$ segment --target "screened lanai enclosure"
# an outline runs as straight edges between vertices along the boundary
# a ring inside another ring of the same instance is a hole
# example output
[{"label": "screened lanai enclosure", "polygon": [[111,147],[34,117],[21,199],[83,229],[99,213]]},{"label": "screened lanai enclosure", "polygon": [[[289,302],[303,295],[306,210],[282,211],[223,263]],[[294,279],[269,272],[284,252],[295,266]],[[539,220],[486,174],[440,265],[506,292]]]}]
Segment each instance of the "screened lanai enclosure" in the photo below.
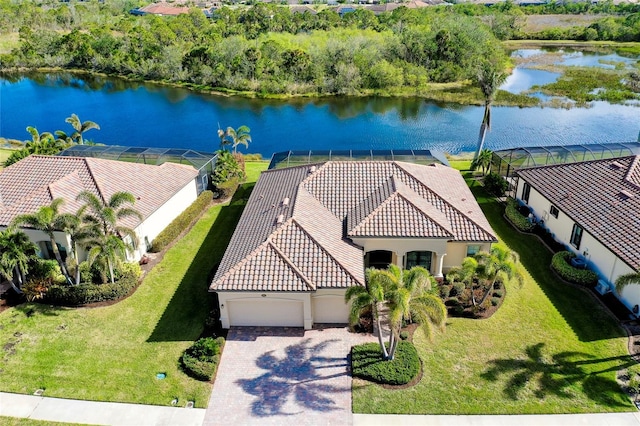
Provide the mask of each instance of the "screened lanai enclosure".
[{"label": "screened lanai enclosure", "polygon": [[215,165],[217,157],[216,154],[197,151],[188,149],[172,148],[131,147],[111,145],[75,145],[59,153],[60,156],[86,157],[132,162],[153,165],[160,165],[167,162],[190,165],[200,172],[197,180],[198,194],[207,189],[209,185],[209,178]]},{"label": "screened lanai enclosure", "polygon": [[507,178],[512,177],[516,169],[531,167],[560,164],[598,160],[640,154],[640,142],[623,143],[583,144],[560,146],[536,147],[525,147],[502,150],[493,152],[491,171]]},{"label": "screened lanai enclosure", "polygon": [[307,151],[284,151],[273,154],[269,167],[271,169],[284,168],[328,161],[402,161],[406,162],[426,165],[435,163],[449,165],[444,153],[432,150],[311,150]]}]

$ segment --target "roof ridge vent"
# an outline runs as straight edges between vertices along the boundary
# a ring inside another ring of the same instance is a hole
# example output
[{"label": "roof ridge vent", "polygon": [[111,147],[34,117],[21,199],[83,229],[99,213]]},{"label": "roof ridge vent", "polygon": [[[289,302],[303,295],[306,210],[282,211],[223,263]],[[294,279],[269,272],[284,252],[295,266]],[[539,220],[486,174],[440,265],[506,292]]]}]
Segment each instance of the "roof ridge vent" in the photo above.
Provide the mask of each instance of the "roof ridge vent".
[{"label": "roof ridge vent", "polygon": [[278,224],[282,224],[284,221],[284,216],[285,215],[281,214],[277,217],[276,223]]},{"label": "roof ridge vent", "polygon": [[314,165],[312,166],[311,166],[309,170],[309,174],[314,173],[317,169],[318,168]]},{"label": "roof ridge vent", "polygon": [[289,197],[285,197],[282,201],[282,206],[286,207],[287,206],[289,205],[290,199]]},{"label": "roof ridge vent", "polygon": [[615,161],[609,165],[613,169],[621,169],[625,166],[624,165],[617,161]]}]

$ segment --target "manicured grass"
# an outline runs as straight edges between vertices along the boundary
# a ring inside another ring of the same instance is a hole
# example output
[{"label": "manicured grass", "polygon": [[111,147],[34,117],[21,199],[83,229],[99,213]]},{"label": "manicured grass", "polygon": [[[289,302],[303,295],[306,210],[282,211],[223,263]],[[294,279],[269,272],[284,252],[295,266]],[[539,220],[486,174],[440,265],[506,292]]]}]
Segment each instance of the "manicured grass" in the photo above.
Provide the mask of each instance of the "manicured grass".
[{"label": "manicured grass", "polygon": [[[112,306],[89,309],[56,308],[37,304],[25,304],[0,313],[0,391],[31,394],[37,388],[45,388],[45,396],[92,400],[168,405],[175,396],[182,401],[193,400],[197,407],[206,407],[212,386],[188,377],[177,368],[180,356],[201,334],[210,304],[207,278],[212,268],[221,258],[243,208],[242,202],[229,205],[215,206],[208,211],[187,235],[169,250],[162,261],[148,275],[132,296]],[[158,372],[167,373],[164,380],[155,379]],[[252,169],[252,177],[262,166],[257,163]],[[248,192],[252,184],[246,184],[240,194]]]},{"label": "manicured grass", "polygon": [[515,285],[508,286],[505,300],[501,308],[488,320],[449,318],[445,334],[435,336],[434,342],[427,342],[419,333],[414,341],[423,362],[424,375],[420,383],[411,388],[391,391],[361,380],[353,380],[353,408],[356,413],[478,414],[578,413],[627,411],[635,409],[616,382],[616,371],[625,368],[638,368],[628,354],[626,334],[589,294],[557,281],[549,270],[551,255],[535,237],[517,233],[502,218],[503,207],[485,195],[478,186],[472,189],[501,242],[520,254],[526,278],[522,287]]},{"label": "manicured grass", "polygon": [[8,417],[0,416],[0,424],[4,426],[74,426],[80,424],[70,423],[65,423],[48,421],[20,418]]}]

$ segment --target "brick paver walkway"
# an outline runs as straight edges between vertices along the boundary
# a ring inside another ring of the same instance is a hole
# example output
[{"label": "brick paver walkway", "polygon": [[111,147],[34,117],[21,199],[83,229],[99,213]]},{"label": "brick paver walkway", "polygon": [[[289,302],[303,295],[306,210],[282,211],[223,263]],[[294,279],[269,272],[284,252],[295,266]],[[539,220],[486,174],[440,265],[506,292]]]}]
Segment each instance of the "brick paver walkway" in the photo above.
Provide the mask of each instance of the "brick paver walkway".
[{"label": "brick paver walkway", "polygon": [[323,328],[306,331],[294,328],[270,328],[243,327],[231,329],[225,346],[203,425],[291,424],[300,425],[352,425],[351,402],[351,378],[349,374],[347,357],[352,345],[375,340],[373,336],[349,333],[346,328]]}]

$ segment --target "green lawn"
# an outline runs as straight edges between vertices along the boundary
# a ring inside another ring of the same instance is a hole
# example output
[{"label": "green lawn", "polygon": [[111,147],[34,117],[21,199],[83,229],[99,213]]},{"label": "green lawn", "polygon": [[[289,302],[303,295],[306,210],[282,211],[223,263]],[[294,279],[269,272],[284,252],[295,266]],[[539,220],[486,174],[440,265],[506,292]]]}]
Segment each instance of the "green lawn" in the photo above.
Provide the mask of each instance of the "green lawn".
[{"label": "green lawn", "polygon": [[[209,309],[210,297],[207,292],[207,277],[213,265],[220,260],[245,204],[236,200],[230,204],[211,208],[187,235],[167,252],[162,262],[155,267],[132,296],[112,306],[89,309],[56,308],[37,304],[25,304],[0,313],[0,391],[31,394],[36,389],[45,388],[45,396],[92,400],[167,405],[177,396],[181,401],[194,400],[197,407],[206,407],[211,389],[211,385],[189,378],[178,369],[178,360],[181,354],[200,334]],[[253,180],[267,163],[250,163],[246,169]],[[240,201],[245,198],[252,185],[246,183],[238,194]],[[155,378],[157,372],[165,372],[168,376],[163,381]]]},{"label": "green lawn", "polygon": [[390,390],[359,380],[353,380],[353,408],[355,413],[482,414],[576,413],[626,411],[635,409],[616,382],[616,371],[631,366],[638,368],[627,353],[625,333],[588,294],[557,281],[549,270],[551,255],[535,237],[516,233],[503,219],[501,206],[485,196],[480,188],[474,187],[476,197],[501,241],[520,254],[525,269],[526,281],[522,287],[508,286],[504,304],[496,314],[487,320],[449,318],[445,332],[429,342],[417,334],[416,345],[423,361],[424,375],[420,383],[410,389]]},{"label": "green lawn", "polygon": [[8,417],[0,416],[0,424],[4,426],[72,426],[79,425],[72,423],[65,423],[48,421],[28,419],[24,418],[20,418]]}]

